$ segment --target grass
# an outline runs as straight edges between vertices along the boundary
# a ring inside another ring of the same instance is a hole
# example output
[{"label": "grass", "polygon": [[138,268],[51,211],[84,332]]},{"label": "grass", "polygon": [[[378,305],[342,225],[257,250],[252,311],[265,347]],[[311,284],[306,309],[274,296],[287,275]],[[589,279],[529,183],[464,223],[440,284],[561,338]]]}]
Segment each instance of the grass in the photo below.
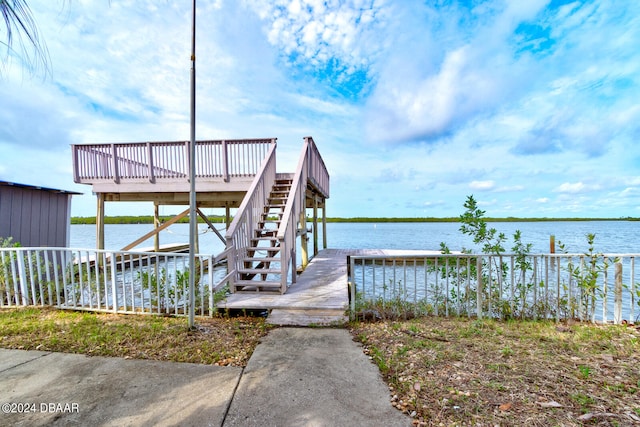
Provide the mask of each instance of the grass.
[{"label": "grass", "polygon": [[197,328],[189,331],[185,318],[137,315],[120,315],[58,310],[45,308],[0,309],[0,347],[18,349],[66,352],[102,356],[147,359],[220,365],[245,366],[250,356],[260,340],[270,328],[262,318],[239,317],[197,318]]},{"label": "grass", "polygon": [[629,326],[571,324],[537,321],[502,321],[431,317],[405,321],[355,322],[350,325],[353,334],[380,369],[389,386],[391,404],[414,417],[414,425],[525,425],[529,426],[640,425],[640,330]]},{"label": "grass", "polygon": [[[355,340],[362,343],[364,351],[378,368],[389,387],[391,405],[413,417],[414,425],[525,425],[529,426],[640,425],[640,330],[630,326],[599,326],[579,323],[559,324],[551,322],[478,320],[474,319],[429,317],[402,321],[353,322],[349,326]],[[100,314],[39,308],[0,309],[0,347],[222,365],[245,366],[259,341],[271,328],[260,318],[197,318],[197,329],[188,331],[185,318]]]}]

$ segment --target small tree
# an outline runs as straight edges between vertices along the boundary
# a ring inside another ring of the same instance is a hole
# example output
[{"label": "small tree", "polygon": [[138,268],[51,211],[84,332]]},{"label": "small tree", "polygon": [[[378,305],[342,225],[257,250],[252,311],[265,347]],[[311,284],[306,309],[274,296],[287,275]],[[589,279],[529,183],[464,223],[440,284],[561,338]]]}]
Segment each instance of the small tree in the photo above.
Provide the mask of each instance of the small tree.
[{"label": "small tree", "polygon": [[[520,275],[516,291],[510,300],[500,299],[501,290],[500,285],[506,280],[509,269],[507,263],[501,261],[501,256],[505,251],[506,235],[493,228],[488,227],[484,211],[480,209],[474,197],[470,194],[464,204],[465,211],[460,217],[460,231],[464,234],[471,236],[475,244],[481,245],[482,254],[494,255],[489,262],[483,260],[482,267],[483,294],[481,296],[499,317],[511,317],[515,316],[516,305],[519,309],[521,317],[525,316],[527,309],[526,299],[527,291],[534,285],[527,283],[527,272],[532,269],[531,263],[528,258],[532,245],[523,243],[520,230],[516,230],[513,237],[514,243],[512,250],[516,256],[515,261],[515,267]],[[441,244],[441,250],[449,250],[445,244]],[[476,274],[475,266],[472,266],[472,274]]]}]

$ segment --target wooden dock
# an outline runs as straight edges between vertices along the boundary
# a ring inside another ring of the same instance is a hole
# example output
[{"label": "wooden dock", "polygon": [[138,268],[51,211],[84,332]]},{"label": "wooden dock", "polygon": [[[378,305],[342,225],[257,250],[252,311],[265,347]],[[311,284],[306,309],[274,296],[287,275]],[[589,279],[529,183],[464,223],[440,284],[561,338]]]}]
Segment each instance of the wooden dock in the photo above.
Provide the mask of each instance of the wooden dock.
[{"label": "wooden dock", "polygon": [[291,285],[285,294],[261,293],[233,293],[224,301],[218,304],[220,309],[253,310],[268,310],[269,314],[267,319],[269,323],[280,325],[308,326],[313,325],[331,325],[342,324],[348,320],[347,311],[349,302],[347,266],[347,257],[351,255],[414,255],[437,254],[439,251],[407,251],[368,249],[326,249],[321,251],[314,257],[301,275],[297,278],[297,282]]},{"label": "wooden dock", "polygon": [[[130,251],[131,253],[126,254],[116,253],[116,266],[118,270],[132,266],[137,266],[141,264],[146,265],[150,262],[154,262],[156,260],[152,257],[142,257],[136,256],[136,253],[155,253],[159,254],[164,253],[186,253],[189,249],[189,245],[184,243],[170,243],[160,245],[157,252],[154,247],[149,247],[134,249]],[[87,256],[80,254],[78,258],[73,261],[74,264],[80,264],[85,265],[92,269],[95,267],[96,262],[96,258],[95,254]],[[110,258],[106,258],[107,264],[110,264]]]}]

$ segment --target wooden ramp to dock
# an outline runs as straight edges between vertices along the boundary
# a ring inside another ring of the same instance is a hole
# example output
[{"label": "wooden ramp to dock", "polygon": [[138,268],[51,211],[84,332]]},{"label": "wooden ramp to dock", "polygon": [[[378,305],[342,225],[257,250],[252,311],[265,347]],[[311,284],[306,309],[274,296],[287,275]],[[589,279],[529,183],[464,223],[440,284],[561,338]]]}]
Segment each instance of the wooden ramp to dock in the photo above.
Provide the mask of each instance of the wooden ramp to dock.
[{"label": "wooden ramp to dock", "polygon": [[331,249],[326,249],[319,252],[311,261],[305,270],[297,279],[296,283],[291,285],[285,294],[249,293],[240,293],[232,294],[217,306],[223,309],[256,309],[269,310],[268,322],[280,325],[295,325],[306,326],[315,324],[320,325],[325,325],[345,322],[348,318],[345,313],[348,307],[347,266],[347,256],[356,251]]},{"label": "wooden ramp to dock", "polygon": [[[407,251],[372,249],[326,249],[321,251],[314,257],[301,275],[297,278],[297,282],[291,285],[285,294],[261,293],[238,293],[232,294],[224,301],[218,304],[220,309],[253,310],[269,310],[268,322],[273,324],[305,326],[314,325],[331,325],[342,324],[348,320],[347,312],[349,301],[347,267],[347,255],[403,255],[418,254],[425,255],[426,251]],[[436,255],[439,251],[427,251]]]}]

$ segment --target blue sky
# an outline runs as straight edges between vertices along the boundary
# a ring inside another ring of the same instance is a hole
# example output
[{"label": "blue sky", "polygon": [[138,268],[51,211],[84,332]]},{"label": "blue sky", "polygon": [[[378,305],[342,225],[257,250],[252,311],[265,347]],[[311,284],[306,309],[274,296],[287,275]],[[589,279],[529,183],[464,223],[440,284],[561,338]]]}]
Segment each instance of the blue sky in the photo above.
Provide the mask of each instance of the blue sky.
[{"label": "blue sky", "polygon": [[[488,215],[531,217],[640,217],[640,2],[621,0],[593,1],[455,1],[365,0],[335,1],[199,0],[197,15],[197,139],[278,137],[278,170],[293,172],[304,135],[313,135],[332,177],[327,215],[344,217],[367,216],[427,217],[458,216],[467,196],[473,194]],[[189,139],[190,2],[102,0],[65,1],[35,0],[29,2],[50,56],[50,74],[28,71],[17,56],[4,56],[0,74],[0,179],[83,192],[73,200],[73,215],[95,216],[95,200],[89,186],[73,184],[70,144]],[[107,215],[153,214],[148,204],[107,203]]]}]

